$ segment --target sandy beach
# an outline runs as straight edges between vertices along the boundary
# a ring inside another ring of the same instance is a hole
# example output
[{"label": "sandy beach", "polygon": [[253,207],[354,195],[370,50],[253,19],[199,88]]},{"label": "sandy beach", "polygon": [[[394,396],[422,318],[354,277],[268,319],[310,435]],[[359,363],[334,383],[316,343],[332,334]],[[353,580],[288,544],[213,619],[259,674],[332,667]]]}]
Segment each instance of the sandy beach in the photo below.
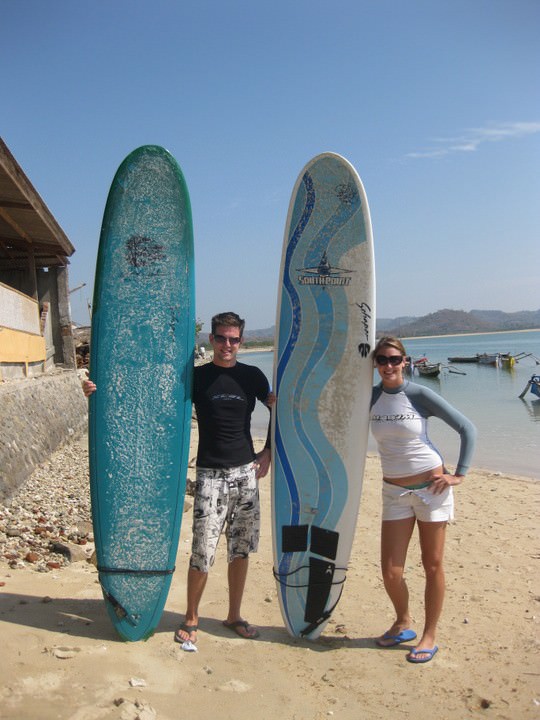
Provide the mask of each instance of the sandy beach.
[{"label": "sandy beach", "polygon": [[[19,569],[12,569],[5,557],[0,557],[0,624],[3,649],[1,656],[0,717],[9,720],[94,720],[105,718],[124,720],[164,720],[220,718],[272,720],[277,717],[287,720],[426,718],[457,719],[486,717],[511,720],[540,717],[540,672],[538,631],[540,612],[539,483],[482,471],[472,472],[457,490],[456,521],[449,526],[446,557],[447,595],[438,640],[440,651],[430,664],[415,666],[405,662],[406,646],[383,650],[376,647],[373,640],[392,623],[392,612],[383,588],[378,567],[380,474],[378,457],[370,456],[367,461],[361,510],[345,591],[321,639],[315,643],[290,638],[283,627],[273,578],[270,514],[270,478],[261,481],[263,525],[259,553],[252,556],[243,609],[244,617],[260,628],[261,637],[253,642],[235,637],[220,624],[226,613],[226,564],[223,540],[203,600],[197,652],[185,652],[172,640],[185,608],[185,578],[190,547],[191,509],[185,510],[175,576],[158,632],[146,642],[124,643],[117,638],[106,614],[94,566],[85,559],[39,573],[30,563],[19,562]],[[43,493],[52,492],[64,479],[83,475],[81,493],[85,494],[86,438],[74,441],[60,472],[53,456],[42,473]],[[416,630],[421,630],[423,582],[416,539],[411,548],[408,574]]]}]

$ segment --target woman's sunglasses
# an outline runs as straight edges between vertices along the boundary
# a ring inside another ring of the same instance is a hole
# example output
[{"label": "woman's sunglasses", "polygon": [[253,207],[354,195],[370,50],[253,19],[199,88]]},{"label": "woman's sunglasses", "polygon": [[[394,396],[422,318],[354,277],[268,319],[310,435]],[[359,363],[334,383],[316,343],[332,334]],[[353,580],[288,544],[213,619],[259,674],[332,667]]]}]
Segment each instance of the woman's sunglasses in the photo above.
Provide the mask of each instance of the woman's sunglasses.
[{"label": "woman's sunglasses", "polygon": [[403,362],[403,356],[401,355],[383,356],[385,355],[377,355],[375,358],[376,364],[384,366],[388,364],[395,367],[399,365]]}]

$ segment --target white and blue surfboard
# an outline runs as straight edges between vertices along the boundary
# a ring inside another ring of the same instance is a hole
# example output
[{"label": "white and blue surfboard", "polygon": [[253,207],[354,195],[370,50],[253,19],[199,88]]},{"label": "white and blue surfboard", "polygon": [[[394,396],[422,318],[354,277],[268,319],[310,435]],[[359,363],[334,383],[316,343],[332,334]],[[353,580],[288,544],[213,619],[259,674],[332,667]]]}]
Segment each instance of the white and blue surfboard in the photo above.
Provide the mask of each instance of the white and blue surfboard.
[{"label": "white and blue surfboard", "polygon": [[347,160],[333,153],[324,153],[311,160],[300,173],[293,191],[287,219],[278,293],[274,374],[274,387],[277,397],[272,423],[273,438],[272,497],[274,570],[282,614],[290,635],[312,639],[318,638],[343,592],[359,509],[368,436],[373,367],[371,354],[375,336],[375,279],[372,231],[366,194],[358,174]]}]

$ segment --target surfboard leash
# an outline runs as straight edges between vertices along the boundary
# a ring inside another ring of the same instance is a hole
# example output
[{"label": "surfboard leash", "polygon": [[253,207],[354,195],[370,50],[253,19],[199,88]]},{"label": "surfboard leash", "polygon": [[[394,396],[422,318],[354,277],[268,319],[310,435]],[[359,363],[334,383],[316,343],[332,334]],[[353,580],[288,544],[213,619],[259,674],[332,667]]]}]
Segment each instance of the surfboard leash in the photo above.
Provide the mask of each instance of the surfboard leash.
[{"label": "surfboard leash", "polygon": [[[279,574],[273,567],[273,573],[276,580],[283,586],[295,589],[304,587],[308,589],[306,603],[304,619],[309,624],[300,632],[300,636],[305,637],[309,635],[330,617],[341,597],[346,576],[339,580],[334,580],[334,574],[336,570],[346,573],[347,567],[336,567],[332,564],[312,558],[309,566],[303,565],[289,572]],[[291,584],[286,582],[282,576],[287,578],[304,569],[309,570],[308,582],[304,584]],[[338,597],[330,609],[323,610],[330,595],[330,588],[335,585],[341,585]],[[329,566],[331,570],[331,578],[326,577]],[[325,567],[324,576],[321,572],[321,565]]]},{"label": "surfboard leash", "polygon": [[98,572],[106,574],[119,574],[142,575],[171,575],[175,572],[176,568],[160,570],[146,569],[113,568],[97,566]]},{"label": "surfboard leash", "polygon": [[[125,608],[104,586],[100,579],[100,583],[104,596],[112,607],[117,617],[121,620],[126,620],[132,627],[136,627],[140,616],[131,614]],[[123,574],[147,576],[151,575],[164,576],[173,574],[176,569],[156,570],[152,570],[112,568],[97,566],[98,572],[105,574]]]},{"label": "surfboard leash", "polygon": [[[340,580],[328,582],[329,581],[316,581],[316,580],[302,584],[290,584],[285,581],[283,577],[287,578],[304,569],[309,570],[311,566],[303,565],[296,568],[296,569],[286,573],[280,573],[273,567],[273,573],[274,577],[282,586],[292,588],[299,588],[308,587],[316,585],[340,585],[344,584],[346,577]],[[342,571],[346,573],[348,568],[344,567],[335,567],[333,571]]]},{"label": "surfboard leash", "polygon": [[339,595],[336,601],[332,607],[328,610],[321,614],[321,616],[311,623],[299,633],[303,637],[304,637],[310,634],[318,627],[329,618],[340,600],[343,589],[343,586],[340,591]]},{"label": "surfboard leash", "polygon": [[100,583],[104,596],[109,603],[112,607],[117,617],[121,620],[125,620],[134,627],[136,627],[138,619],[137,616],[131,615],[128,612],[114,596],[104,588],[103,584]]}]

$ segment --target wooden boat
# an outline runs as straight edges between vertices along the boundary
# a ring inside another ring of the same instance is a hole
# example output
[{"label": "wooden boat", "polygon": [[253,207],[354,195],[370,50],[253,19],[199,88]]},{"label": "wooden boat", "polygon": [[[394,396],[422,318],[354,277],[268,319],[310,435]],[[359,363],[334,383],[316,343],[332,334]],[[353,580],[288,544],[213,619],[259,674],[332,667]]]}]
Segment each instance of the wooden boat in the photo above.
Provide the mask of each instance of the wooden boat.
[{"label": "wooden boat", "polygon": [[464,363],[477,363],[512,368],[517,363],[524,358],[531,357],[535,360],[537,364],[540,364],[540,360],[531,353],[521,352],[515,354],[507,352],[505,353],[489,353],[477,354],[473,356],[462,356],[448,357],[448,362],[457,364]]},{"label": "wooden boat", "polygon": [[499,366],[500,362],[500,353],[494,353],[490,354],[486,353],[477,355],[479,364],[486,365]]},{"label": "wooden boat", "polygon": [[442,363],[431,363],[425,359],[423,362],[416,363],[415,366],[418,371],[419,375],[425,377],[436,377],[440,374],[442,367]]},{"label": "wooden boat", "polygon": [[414,358],[410,356],[406,356],[405,361],[404,374],[410,377],[414,375],[414,371],[417,365],[423,363],[427,362],[427,358],[425,356]]}]

